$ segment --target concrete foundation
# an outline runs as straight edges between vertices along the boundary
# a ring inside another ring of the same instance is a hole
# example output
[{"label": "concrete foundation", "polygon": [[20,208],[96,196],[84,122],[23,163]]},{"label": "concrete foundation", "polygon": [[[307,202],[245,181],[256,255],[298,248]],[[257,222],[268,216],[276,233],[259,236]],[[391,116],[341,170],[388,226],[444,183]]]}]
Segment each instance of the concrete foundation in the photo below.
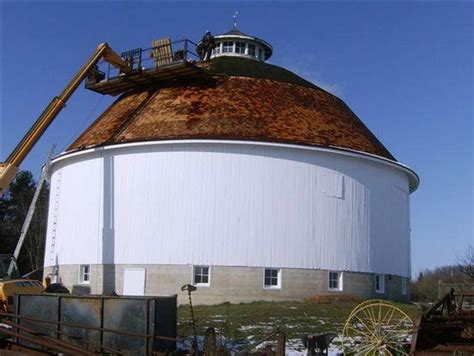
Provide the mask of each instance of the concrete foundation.
[{"label": "concrete foundation", "polygon": [[[333,294],[358,297],[364,299],[376,298],[403,301],[409,301],[409,289],[402,290],[403,277],[392,275],[384,275],[384,291],[380,293],[375,291],[375,275],[371,273],[342,272],[342,290],[338,291],[329,290],[328,285],[329,272],[325,270],[293,269],[280,269],[280,287],[264,288],[264,268],[254,267],[236,267],[210,266],[209,286],[197,286],[198,290],[193,293],[193,302],[197,304],[216,304],[226,302],[237,303],[241,302],[264,301],[301,300],[312,296]],[[186,292],[181,292],[181,286],[185,284],[193,284],[193,266],[187,265],[90,265],[90,280],[86,283],[80,283],[80,265],[63,265],[57,267],[57,279],[67,287],[72,293],[89,294],[109,294],[114,292],[120,295],[124,293],[124,269],[144,269],[145,277],[143,283],[144,295],[169,295],[178,294],[178,303],[183,304],[188,302]],[[45,269],[45,276],[54,272],[53,268],[49,267]]]}]

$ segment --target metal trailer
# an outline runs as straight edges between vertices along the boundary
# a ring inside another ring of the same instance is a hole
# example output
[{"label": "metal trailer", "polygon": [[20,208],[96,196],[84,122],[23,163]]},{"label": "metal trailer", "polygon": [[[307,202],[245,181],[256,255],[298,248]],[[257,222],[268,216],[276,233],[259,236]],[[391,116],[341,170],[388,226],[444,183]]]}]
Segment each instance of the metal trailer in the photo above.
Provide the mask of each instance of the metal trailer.
[{"label": "metal trailer", "polygon": [[474,293],[469,292],[456,294],[453,289],[448,293],[417,319],[415,323],[411,347],[410,351],[410,355],[474,355]]},{"label": "metal trailer", "polygon": [[150,355],[156,352],[165,352],[170,353],[176,350],[177,322],[177,296],[155,297],[107,296],[89,295],[48,294],[15,295],[15,314],[3,314],[2,322],[10,327],[0,329],[0,332],[12,337],[11,343],[27,348],[44,352],[63,352],[77,354],[101,354],[105,352],[112,354],[120,354],[133,352],[134,355]]}]

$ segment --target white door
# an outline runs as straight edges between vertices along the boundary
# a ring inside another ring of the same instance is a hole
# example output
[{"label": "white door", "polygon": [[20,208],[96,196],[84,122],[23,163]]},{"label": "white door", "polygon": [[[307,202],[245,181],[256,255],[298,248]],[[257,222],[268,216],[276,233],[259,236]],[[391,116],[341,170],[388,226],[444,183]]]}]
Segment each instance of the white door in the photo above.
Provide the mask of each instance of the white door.
[{"label": "white door", "polygon": [[145,291],[145,268],[125,268],[124,271],[124,276],[123,295],[138,296],[143,296]]}]

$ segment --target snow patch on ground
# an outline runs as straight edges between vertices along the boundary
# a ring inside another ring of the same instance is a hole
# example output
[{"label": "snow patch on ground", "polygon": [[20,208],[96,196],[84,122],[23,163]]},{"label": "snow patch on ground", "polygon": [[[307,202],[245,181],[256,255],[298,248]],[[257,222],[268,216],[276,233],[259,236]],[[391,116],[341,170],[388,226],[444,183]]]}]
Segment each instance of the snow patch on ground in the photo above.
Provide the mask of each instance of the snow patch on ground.
[{"label": "snow patch on ground", "polygon": [[[226,348],[232,355],[235,355],[251,345],[255,341],[253,335],[246,336],[246,339],[240,340],[231,340],[219,335],[216,339],[218,347]],[[307,355],[307,351],[301,339],[289,339],[286,344],[285,353],[287,355],[294,356]],[[341,336],[337,336],[330,345],[328,349],[328,356],[339,356],[343,354],[341,342],[343,338],[345,343],[351,341]],[[177,342],[177,352],[183,352],[189,350],[193,341],[193,336],[185,338],[182,342]],[[262,349],[268,345],[276,346],[276,341],[268,341],[260,344],[254,348],[255,350]],[[204,341],[204,336],[197,336],[199,350],[203,351]],[[252,330],[248,328],[245,330]]]}]

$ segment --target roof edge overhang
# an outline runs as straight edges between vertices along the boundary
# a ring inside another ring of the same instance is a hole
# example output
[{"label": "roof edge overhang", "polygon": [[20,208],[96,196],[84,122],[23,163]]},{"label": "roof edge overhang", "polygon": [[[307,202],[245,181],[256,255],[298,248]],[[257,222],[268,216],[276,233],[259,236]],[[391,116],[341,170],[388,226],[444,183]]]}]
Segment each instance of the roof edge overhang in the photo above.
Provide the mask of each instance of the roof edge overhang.
[{"label": "roof edge overhang", "polygon": [[408,166],[396,161],[373,154],[351,149],[332,146],[327,147],[296,144],[270,142],[264,141],[228,140],[206,139],[182,139],[178,140],[175,139],[171,140],[160,140],[122,143],[118,144],[102,145],[94,147],[64,152],[57,156],[52,161],[53,165],[58,162],[63,161],[70,158],[97,152],[118,149],[126,147],[132,147],[158,145],[163,145],[189,143],[207,143],[230,144],[253,145],[282,147],[286,147],[338,154],[362,159],[380,163],[402,171],[408,176],[410,194],[416,191],[419,185],[420,179],[416,172]]}]

